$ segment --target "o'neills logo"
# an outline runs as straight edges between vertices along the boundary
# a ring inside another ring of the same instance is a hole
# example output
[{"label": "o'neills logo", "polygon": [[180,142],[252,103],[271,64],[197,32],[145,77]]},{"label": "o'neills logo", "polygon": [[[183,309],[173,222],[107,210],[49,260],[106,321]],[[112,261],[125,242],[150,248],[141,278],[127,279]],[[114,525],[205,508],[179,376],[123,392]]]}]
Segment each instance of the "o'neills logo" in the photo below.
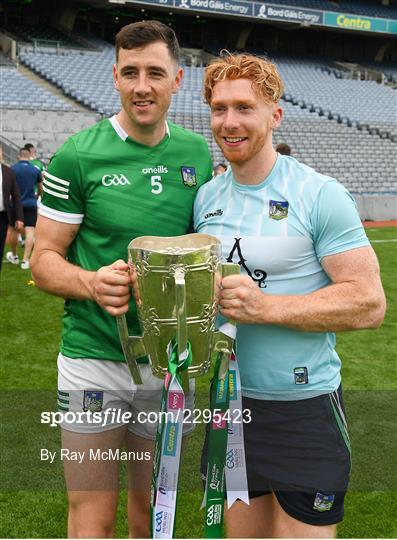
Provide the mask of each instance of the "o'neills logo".
[{"label": "o'neills logo", "polygon": [[211,212],[207,213],[204,217],[204,219],[207,219],[212,217],[221,216],[223,215],[223,210],[219,209],[218,208],[215,212]]},{"label": "o'neills logo", "polygon": [[168,173],[168,168],[162,165],[158,165],[160,166],[154,167],[143,168],[142,171],[143,174],[163,174]]}]

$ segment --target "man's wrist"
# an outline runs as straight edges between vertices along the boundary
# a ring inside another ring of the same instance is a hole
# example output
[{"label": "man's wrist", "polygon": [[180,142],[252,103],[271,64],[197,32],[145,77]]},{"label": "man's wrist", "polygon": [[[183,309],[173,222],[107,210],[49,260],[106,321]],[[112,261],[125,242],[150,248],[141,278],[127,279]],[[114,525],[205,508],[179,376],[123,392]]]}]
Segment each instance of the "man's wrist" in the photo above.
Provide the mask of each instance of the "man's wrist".
[{"label": "man's wrist", "polygon": [[81,289],[85,298],[89,300],[96,301],[94,293],[94,286],[95,276],[96,272],[86,270],[82,268],[79,268],[78,275],[78,279],[81,286]]},{"label": "man's wrist", "polygon": [[271,295],[264,293],[262,296],[261,308],[259,316],[259,320],[261,324],[278,324],[277,318],[277,314],[279,310],[279,306],[278,302],[280,301],[280,297]]}]

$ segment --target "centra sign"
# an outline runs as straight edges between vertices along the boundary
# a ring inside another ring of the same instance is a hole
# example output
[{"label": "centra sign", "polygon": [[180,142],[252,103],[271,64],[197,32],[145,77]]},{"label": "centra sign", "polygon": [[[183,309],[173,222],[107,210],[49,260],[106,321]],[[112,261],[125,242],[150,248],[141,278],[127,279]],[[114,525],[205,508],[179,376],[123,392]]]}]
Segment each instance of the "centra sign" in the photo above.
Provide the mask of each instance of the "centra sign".
[{"label": "centra sign", "polygon": [[371,20],[367,19],[363,19],[358,17],[352,17],[340,14],[336,20],[338,26],[345,28],[351,28],[365,30],[371,30]]}]

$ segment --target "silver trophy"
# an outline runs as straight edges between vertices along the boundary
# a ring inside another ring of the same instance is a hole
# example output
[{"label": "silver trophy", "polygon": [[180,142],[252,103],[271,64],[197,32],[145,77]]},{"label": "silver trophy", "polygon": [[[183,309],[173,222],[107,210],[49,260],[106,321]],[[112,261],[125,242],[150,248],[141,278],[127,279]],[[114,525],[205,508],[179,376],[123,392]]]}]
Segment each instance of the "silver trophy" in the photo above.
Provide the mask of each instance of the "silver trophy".
[{"label": "silver trophy", "polygon": [[209,235],[201,234],[191,234],[177,237],[139,237],[130,242],[128,249],[129,260],[137,269],[139,292],[141,303],[137,307],[142,336],[130,336],[125,315],[117,318],[120,339],[125,357],[135,384],[143,384],[136,359],[148,355],[153,374],[157,377],[164,378],[167,372],[168,362],[168,351],[170,343],[176,339],[179,359],[183,357],[189,343],[191,348],[192,362],[184,372],[184,386],[186,387],[187,377],[196,377],[205,373],[210,369],[212,355],[221,352],[225,358],[220,376],[226,376],[233,341],[231,337],[214,330],[217,311],[217,292],[220,286],[222,275],[239,272],[238,265],[227,263],[221,264],[221,246],[219,240]]}]

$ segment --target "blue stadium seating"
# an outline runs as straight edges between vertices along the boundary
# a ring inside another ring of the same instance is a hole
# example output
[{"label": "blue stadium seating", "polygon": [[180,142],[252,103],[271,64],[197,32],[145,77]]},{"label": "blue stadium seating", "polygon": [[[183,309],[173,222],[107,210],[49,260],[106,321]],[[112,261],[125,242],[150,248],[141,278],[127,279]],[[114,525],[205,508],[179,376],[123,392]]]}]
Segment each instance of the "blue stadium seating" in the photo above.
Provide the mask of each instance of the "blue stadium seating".
[{"label": "blue stadium seating", "polygon": [[37,108],[53,110],[59,110],[66,111],[71,110],[72,106],[66,103],[50,92],[43,89],[32,81],[18,72],[16,67],[0,66],[0,107],[13,108],[35,109]]},{"label": "blue stadium seating", "polygon": [[[283,124],[275,133],[275,143],[283,141],[291,144],[295,156],[320,171],[338,178],[354,193],[397,193],[395,158],[396,123],[392,113],[396,110],[396,91],[387,86],[370,81],[348,80],[331,65],[319,62],[278,57],[276,62],[285,83],[285,92],[282,104],[285,112]],[[114,60],[114,51],[111,45],[103,44],[102,52],[74,52],[59,54],[24,52],[20,54],[21,61],[81,103],[105,116],[117,113],[120,108],[119,97],[113,86],[111,71]],[[173,98],[170,109],[169,119],[203,134],[209,143],[215,162],[222,161],[223,157],[212,136],[210,127],[209,108],[203,101],[202,94],[203,67],[186,66],[182,88]],[[63,133],[61,137],[57,136],[53,138],[58,145],[67,134]]]}]

